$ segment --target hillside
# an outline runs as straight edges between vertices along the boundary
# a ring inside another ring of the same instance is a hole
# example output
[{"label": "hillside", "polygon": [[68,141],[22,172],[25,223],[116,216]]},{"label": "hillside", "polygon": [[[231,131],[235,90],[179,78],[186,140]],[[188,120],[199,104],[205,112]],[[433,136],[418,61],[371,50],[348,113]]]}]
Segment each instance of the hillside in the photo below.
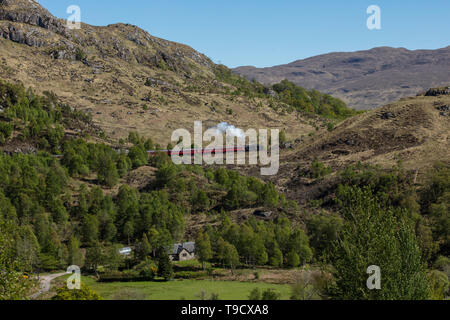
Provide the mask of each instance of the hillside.
[{"label": "hillside", "polygon": [[304,203],[314,197],[321,197],[316,192],[320,189],[324,190],[336,183],[337,176],[332,174],[319,182],[307,177],[314,171],[313,162],[317,161],[318,165],[330,168],[330,173],[335,173],[343,170],[348,167],[359,163],[387,168],[392,168],[400,162],[402,167],[413,176],[415,182],[422,183],[429,169],[438,161],[448,161],[450,157],[450,139],[449,135],[450,121],[450,94],[446,94],[435,96],[431,89],[428,94],[415,97],[404,98],[394,103],[364,113],[350,118],[340,123],[332,131],[323,130],[316,134],[301,138],[298,142],[293,144],[293,149],[283,152],[280,159],[281,164],[279,173],[273,181],[282,190],[286,191],[289,198],[297,200]]},{"label": "hillside", "polygon": [[[450,87],[435,88],[364,113],[349,108],[342,100],[315,90],[307,90],[286,80],[267,86],[238,75],[187,46],[154,37],[135,26],[120,24],[98,27],[83,24],[81,30],[71,31],[34,0],[0,0],[0,300],[27,300],[31,297],[78,300],[113,299],[158,299],[152,287],[164,289],[164,299],[207,298],[204,283],[208,283],[225,299],[276,300],[289,295],[272,290],[274,284],[289,285],[291,299],[336,299],[383,299],[388,300],[443,299],[449,296],[450,236],[450,168],[449,164]],[[261,177],[258,165],[178,165],[164,152],[147,152],[164,149],[173,129],[182,127],[192,130],[193,120],[205,120],[204,128],[225,121],[240,128],[282,128],[279,174]],[[80,290],[69,289],[62,278],[55,292],[38,296],[36,273],[66,270],[67,266],[78,266],[84,276]],[[367,265],[383,269],[382,290],[367,290]],[[169,294],[172,283],[183,289]],[[211,301],[219,299],[217,292],[210,292]],[[220,282],[227,291],[215,287]]]},{"label": "hillside", "polygon": [[285,79],[305,88],[318,90],[342,99],[352,108],[359,110],[370,109],[382,106],[395,101],[403,97],[410,96],[426,89],[450,84],[450,46],[436,50],[416,50],[412,51],[402,48],[381,47],[363,51],[351,52],[337,52],[316,56],[302,60],[298,60],[288,64],[264,68],[257,68],[250,66],[245,66],[232,69],[236,73],[242,75],[251,80],[255,79],[265,84],[273,84]]},{"label": "hillside", "polygon": [[[0,78],[13,83],[19,82],[39,93],[50,91],[56,94],[62,102],[91,115],[95,124],[101,127],[109,138],[116,141],[120,138],[126,138],[129,131],[137,131],[163,145],[168,144],[173,129],[182,128],[193,130],[193,120],[203,120],[206,128],[224,121],[243,129],[252,128],[284,128],[288,136],[306,134],[325,122],[313,115],[299,117],[298,113],[274,97],[268,89],[257,83],[232,75],[228,68],[214,64],[205,56],[185,45],[154,37],[136,26],[120,24],[99,27],[82,24],[81,30],[70,30],[65,27],[65,21],[53,16],[35,1],[21,0],[1,0],[0,5]],[[317,93],[316,111],[322,105],[321,96]],[[345,104],[339,102],[339,109],[345,108]]]}]

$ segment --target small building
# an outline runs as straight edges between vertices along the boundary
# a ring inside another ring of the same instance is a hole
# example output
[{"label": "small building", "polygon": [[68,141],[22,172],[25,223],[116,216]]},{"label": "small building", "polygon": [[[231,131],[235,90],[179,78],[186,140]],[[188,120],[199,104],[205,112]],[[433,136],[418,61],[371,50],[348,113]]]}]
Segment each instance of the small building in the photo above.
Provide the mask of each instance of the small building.
[{"label": "small building", "polygon": [[271,217],[272,213],[271,211],[255,210],[253,214],[255,216],[267,219]]},{"label": "small building", "polygon": [[128,247],[124,247],[119,249],[119,254],[123,255],[124,256],[129,256],[131,254],[132,250],[132,248]]},{"label": "small building", "polygon": [[171,261],[181,261],[190,260],[195,258],[195,242],[187,242],[183,243],[175,243],[169,251],[169,257]]}]

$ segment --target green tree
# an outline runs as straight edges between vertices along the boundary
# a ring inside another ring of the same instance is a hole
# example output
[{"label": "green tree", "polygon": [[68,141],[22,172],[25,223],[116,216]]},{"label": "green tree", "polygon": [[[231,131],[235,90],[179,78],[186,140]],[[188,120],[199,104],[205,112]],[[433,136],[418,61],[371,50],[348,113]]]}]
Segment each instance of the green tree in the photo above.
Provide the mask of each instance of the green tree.
[{"label": "green tree", "polygon": [[300,263],[300,259],[298,253],[293,250],[289,252],[286,257],[287,261],[287,266],[292,268],[297,267],[298,267]]},{"label": "green tree", "polygon": [[18,260],[23,262],[26,267],[30,270],[37,265],[39,259],[39,255],[40,249],[38,241],[32,230],[31,226],[23,226],[17,231],[19,231],[15,240],[16,244],[16,252]]},{"label": "green tree", "polygon": [[80,249],[80,241],[76,238],[77,237],[71,236],[69,240],[68,247],[68,263],[71,265],[76,265],[80,267],[84,265],[83,257],[82,253]]},{"label": "green tree", "polygon": [[208,233],[203,233],[200,231],[197,235],[197,237],[195,243],[196,246],[195,250],[195,254],[197,258],[202,264],[203,271],[205,268],[205,262],[209,261],[212,257],[212,252],[210,240]]},{"label": "green tree", "polygon": [[124,236],[127,237],[128,244],[130,244],[130,239],[133,237],[134,233],[134,225],[132,221],[127,221],[124,226],[123,231]]},{"label": "green tree", "polygon": [[225,241],[223,251],[223,255],[224,263],[229,266],[232,272],[233,275],[235,267],[239,264],[239,256],[238,251],[237,251],[235,246]]},{"label": "green tree", "polygon": [[165,281],[172,279],[173,275],[173,267],[171,262],[167,253],[162,250],[160,251],[158,258],[158,276],[162,277]]},{"label": "green tree", "polygon": [[269,263],[271,266],[278,267],[282,266],[283,262],[283,255],[281,250],[277,247],[275,249],[274,247],[273,253],[269,260]]},{"label": "green tree", "polygon": [[267,263],[268,259],[268,255],[266,249],[262,240],[259,236],[255,236],[253,241],[252,244],[253,248],[252,249],[252,255],[256,264],[257,265],[263,265]]},{"label": "green tree", "polygon": [[167,186],[172,187],[177,176],[178,171],[175,165],[171,163],[164,163],[158,170],[156,174],[156,183],[159,187],[163,188]]},{"label": "green tree", "polygon": [[112,245],[108,247],[105,248],[105,253],[104,258],[103,256],[105,266],[108,271],[116,271],[122,264],[124,260],[123,256],[120,254],[119,250],[122,246],[118,244],[116,245]]},{"label": "green tree", "polygon": [[23,264],[23,262],[18,260],[16,253],[14,238],[18,231],[16,226],[11,222],[4,221],[0,216],[0,275],[0,300],[20,300],[27,299],[30,293],[31,287],[31,282],[23,277],[23,271],[27,268]]},{"label": "green tree", "polygon": [[204,190],[199,190],[195,193],[193,201],[193,207],[200,211],[208,209],[210,205],[210,201],[208,196]]},{"label": "green tree", "polygon": [[132,165],[133,168],[137,168],[146,164],[148,160],[148,156],[146,151],[143,145],[136,145],[138,146],[134,146],[129,150],[128,157],[130,158]]},{"label": "green tree", "polygon": [[98,181],[99,183],[108,187],[111,188],[116,185],[119,179],[119,173],[118,173],[116,165],[113,160],[109,157],[105,155],[105,156],[101,157],[99,162],[98,173]]},{"label": "green tree", "polygon": [[343,219],[337,215],[331,215],[315,214],[307,221],[307,225],[308,233],[310,237],[310,242],[315,251],[315,256],[323,260],[328,256],[332,248],[332,244],[336,241],[343,224]]},{"label": "green tree", "polygon": [[152,251],[152,246],[151,246],[149,241],[147,235],[144,233],[141,241],[139,246],[139,250],[138,252],[141,259],[142,260],[146,259],[150,254]]},{"label": "green tree", "polygon": [[279,196],[277,191],[274,185],[270,182],[269,182],[265,184],[259,197],[260,201],[260,203],[266,206],[271,207],[275,207],[278,205],[279,201]]},{"label": "green tree", "polygon": [[120,154],[116,165],[119,176],[121,177],[125,176],[132,167],[132,164],[131,159],[124,154]]},{"label": "green tree", "polygon": [[96,272],[98,267],[103,261],[102,247],[101,246],[99,242],[95,242],[92,246],[87,248],[86,250],[85,265],[87,268]]},{"label": "green tree", "polygon": [[[332,294],[337,298],[346,299],[427,299],[429,295],[429,286],[424,266],[421,260],[421,252],[416,239],[415,234],[407,215],[403,210],[395,210],[387,206],[367,188],[363,190],[356,187],[342,187],[337,191],[345,221],[339,240],[336,245],[332,255],[332,263],[336,271],[336,288]],[[370,290],[365,286],[368,278],[367,268],[372,265],[379,266],[381,271],[381,290]]]},{"label": "green tree", "polygon": [[87,245],[93,245],[97,240],[98,242],[99,232],[99,223],[97,217],[93,215],[86,215],[83,220],[82,229],[82,236],[83,242]]}]

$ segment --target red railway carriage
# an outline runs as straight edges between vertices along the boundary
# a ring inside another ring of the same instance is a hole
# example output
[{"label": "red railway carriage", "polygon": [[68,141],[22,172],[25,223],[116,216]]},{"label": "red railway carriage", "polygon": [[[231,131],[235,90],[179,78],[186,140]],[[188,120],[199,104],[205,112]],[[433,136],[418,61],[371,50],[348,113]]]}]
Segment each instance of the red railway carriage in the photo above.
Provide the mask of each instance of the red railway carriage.
[{"label": "red railway carriage", "polygon": [[177,154],[180,156],[187,154],[191,155],[200,154],[213,154],[217,153],[238,152],[247,152],[255,150],[259,150],[261,148],[258,146],[251,146],[248,145],[244,146],[228,146],[217,148],[204,148],[184,149],[179,151],[165,150],[153,150],[147,151],[150,156],[160,152],[167,153],[170,157],[173,154]]}]

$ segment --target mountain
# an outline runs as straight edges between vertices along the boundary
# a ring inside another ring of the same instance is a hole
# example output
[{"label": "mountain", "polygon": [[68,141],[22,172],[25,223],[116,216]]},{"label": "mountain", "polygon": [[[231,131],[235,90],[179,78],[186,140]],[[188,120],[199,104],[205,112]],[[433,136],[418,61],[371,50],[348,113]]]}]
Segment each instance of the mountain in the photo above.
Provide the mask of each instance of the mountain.
[{"label": "mountain", "polygon": [[286,79],[308,89],[315,89],[330,94],[343,100],[351,107],[358,110],[375,108],[395,101],[403,97],[413,95],[428,88],[441,86],[450,84],[450,45],[448,47],[436,50],[417,50],[411,51],[404,48],[379,47],[370,50],[353,52],[338,52],[321,55],[302,60],[298,60],[288,64],[264,68],[257,68],[250,66],[245,66],[232,69],[236,73],[242,75],[251,80],[255,79],[265,84],[271,84]]},{"label": "mountain", "polygon": [[[296,162],[303,157],[342,161],[355,152],[358,160],[377,162],[381,159],[377,151],[357,150],[350,145],[350,151],[343,147],[326,154],[327,146],[355,140],[365,146],[378,145],[384,152],[403,149],[406,141],[419,141],[406,131],[405,137],[399,135],[405,127],[408,131],[422,129],[427,122],[420,123],[419,119],[429,119],[420,112],[424,102],[435,113],[431,100],[440,97],[407,98],[366,114],[350,117],[355,114],[337,99],[298,87],[286,80],[271,86],[249,81],[224,66],[217,65],[205,56],[188,46],[158,38],[135,26],[120,24],[98,27],[83,24],[80,30],[67,30],[64,20],[55,17],[35,1],[23,0],[0,0],[0,79],[13,83],[22,83],[26,88],[31,87],[38,94],[53,93],[61,102],[92,118],[92,131],[103,130],[108,140],[114,143],[127,137],[130,131],[136,131],[160,144],[168,144],[173,129],[184,128],[192,131],[194,120],[203,120],[205,128],[225,121],[239,128],[276,128],[285,130],[287,139],[295,145],[294,150],[283,150],[282,162],[291,163],[291,159],[283,155],[295,153]],[[421,78],[444,79],[449,70],[442,67],[448,61],[450,47],[434,51],[409,51],[404,49],[378,48],[366,52],[331,54],[304,60],[302,68],[297,61],[287,68],[308,69],[318,82],[326,71],[315,71],[322,62],[327,70],[333,67],[348,78],[357,77],[356,70],[368,67],[370,60],[376,69],[383,69],[354,82],[361,88],[365,82],[368,91],[375,90],[378,99],[388,99],[375,88],[387,87],[388,80],[376,81],[376,76],[387,76],[389,67],[400,74],[403,67],[405,81],[412,81],[411,70],[434,66],[437,70],[434,74],[424,73]],[[415,122],[403,123],[403,115],[388,121],[379,119],[379,112],[401,114],[408,110],[407,119],[415,119]],[[333,137],[349,123],[353,129],[344,131],[339,138],[314,147],[320,137]],[[409,99],[414,107],[397,110],[398,106]],[[426,149],[414,163],[418,164],[420,159],[427,159],[430,150]],[[444,141],[443,136],[434,137],[429,141]],[[411,88],[411,96],[423,87]],[[439,122],[430,126],[439,128],[444,125]],[[412,56],[416,56],[415,65],[411,65]],[[431,150],[442,159],[446,156]]]},{"label": "mountain", "polygon": [[297,113],[307,110],[300,106],[290,107],[271,90],[258,83],[254,83],[234,74],[226,67],[214,64],[210,59],[188,46],[158,38],[135,26],[121,23],[104,26],[93,26],[82,23],[80,30],[71,30],[66,27],[66,21],[55,17],[37,2],[32,0],[0,0],[0,79],[12,83],[22,83],[26,88],[31,87],[38,94],[53,92],[63,103],[92,116],[94,124],[100,126],[112,142],[127,137],[130,131],[136,131],[164,145],[170,142],[171,132],[181,127],[192,131],[194,120],[203,120],[205,129],[221,122],[226,122],[244,130],[248,128],[272,128],[285,129],[288,136],[298,136],[315,130],[324,120],[313,114],[325,111],[329,114],[346,110],[345,104],[337,99],[315,93],[312,100],[302,88],[301,97],[310,101],[308,107],[312,114],[299,117]]}]

